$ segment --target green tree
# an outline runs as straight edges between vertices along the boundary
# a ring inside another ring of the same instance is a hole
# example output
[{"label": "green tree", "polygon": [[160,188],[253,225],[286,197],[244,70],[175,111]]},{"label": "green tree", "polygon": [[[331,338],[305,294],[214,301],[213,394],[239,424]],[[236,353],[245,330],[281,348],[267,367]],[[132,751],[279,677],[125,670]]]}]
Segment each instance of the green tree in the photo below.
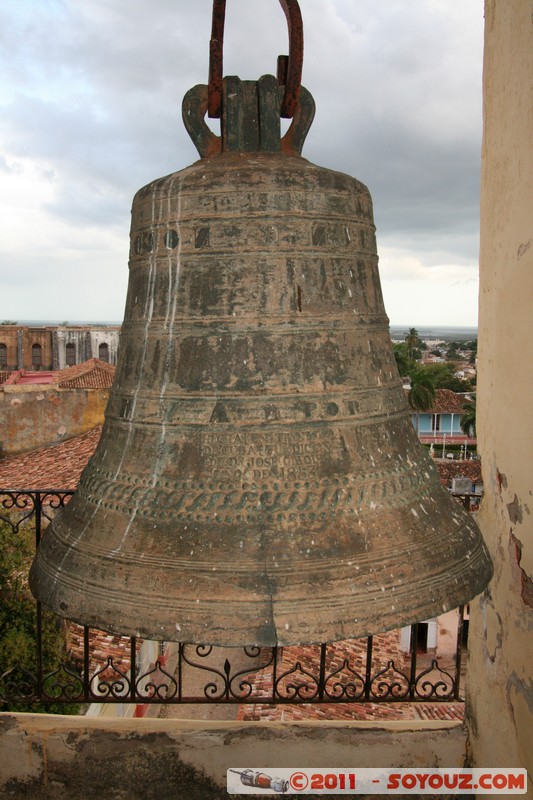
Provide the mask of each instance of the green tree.
[{"label": "green tree", "polygon": [[[33,554],[33,531],[21,527],[15,534],[10,524],[0,520],[0,695],[13,695],[25,681],[29,684],[31,680],[28,675],[37,677],[38,665],[36,605],[27,586],[27,577]],[[44,674],[53,672],[67,659],[64,624],[56,615],[44,610],[42,614],[42,665]],[[26,711],[52,713],[79,713],[79,704],[29,704],[17,701],[1,703],[0,708],[4,711]],[[62,678],[72,682],[68,675],[58,675],[57,679],[60,683]],[[50,685],[49,692],[53,693]]]},{"label": "green tree", "polygon": [[431,376],[435,389],[439,388],[448,389],[455,392],[461,393],[467,392],[472,390],[472,386],[471,382],[461,379],[455,375],[456,365],[450,362],[441,362],[424,365],[418,368],[425,371]]},{"label": "green tree", "polygon": [[408,401],[410,406],[416,413],[416,427],[417,435],[419,432],[419,413],[430,409],[434,402],[436,393],[434,384],[431,376],[426,369],[420,368],[413,371],[411,375],[411,387],[408,396]]},{"label": "green tree", "polygon": [[460,422],[461,429],[466,436],[476,436],[476,403],[475,398],[464,404],[463,413]]}]

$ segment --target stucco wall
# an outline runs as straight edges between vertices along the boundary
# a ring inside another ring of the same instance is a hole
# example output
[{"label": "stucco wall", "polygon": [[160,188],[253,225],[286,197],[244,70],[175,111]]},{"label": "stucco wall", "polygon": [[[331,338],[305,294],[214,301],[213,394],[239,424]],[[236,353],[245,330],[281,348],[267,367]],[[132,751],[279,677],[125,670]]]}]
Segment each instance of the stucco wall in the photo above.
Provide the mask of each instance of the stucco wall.
[{"label": "stucco wall", "polygon": [[253,723],[162,720],[89,720],[84,718],[0,713],[0,796],[41,800],[99,800],[103,797],[116,800],[226,800],[226,770],[232,767],[265,769],[279,767],[392,767],[463,766],[464,730],[458,723],[408,722],[383,723],[379,729],[368,723]]},{"label": "stucco wall", "polygon": [[526,766],[533,784],[533,369],[533,68],[533,2],[529,0],[485,0],[484,130],[481,211],[480,295],[478,374],[478,444],[482,457],[485,496],[478,519],[495,561],[495,575],[488,592],[473,608],[470,626],[470,660],[468,678],[468,703],[472,758],[477,766]]},{"label": "stucco wall", "polygon": [[14,326],[1,324],[0,327],[0,344],[4,344],[6,348],[7,364],[2,368],[6,368],[11,371],[19,368],[19,329]]},{"label": "stucco wall", "polygon": [[110,390],[82,389],[62,389],[45,385],[14,385],[0,386],[0,457],[35,450],[84,433],[103,423],[105,409]]}]

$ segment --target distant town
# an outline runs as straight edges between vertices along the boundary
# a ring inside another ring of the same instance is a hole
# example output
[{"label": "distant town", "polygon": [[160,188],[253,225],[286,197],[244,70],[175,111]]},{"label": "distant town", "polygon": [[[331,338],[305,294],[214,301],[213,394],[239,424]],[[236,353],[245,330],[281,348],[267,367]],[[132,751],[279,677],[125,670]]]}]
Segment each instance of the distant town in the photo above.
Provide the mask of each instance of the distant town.
[{"label": "distant town", "polygon": [[[475,338],[477,334],[477,326],[466,326],[414,325],[424,340],[442,339],[447,341],[455,339],[460,340]],[[13,321],[7,320],[0,321],[0,325],[18,325],[32,327],[104,327],[109,326],[114,327],[122,325],[119,320],[34,320],[21,320]],[[391,337],[396,338],[402,336],[412,325],[390,323]]]},{"label": "distant town", "polygon": [[[477,329],[473,327],[409,327],[392,325],[390,331],[394,355],[413,414],[413,422],[422,443],[431,447],[433,456],[438,446],[443,457],[460,456],[466,459],[476,454],[475,409]],[[0,386],[12,391],[15,386],[69,383],[67,369],[84,364],[94,366],[93,362],[116,367],[120,330],[119,324],[64,322],[60,324],[29,322],[22,324],[8,319],[0,322]],[[1,444],[0,455],[19,451],[10,446],[4,434]],[[33,432],[33,442],[39,440],[39,433]],[[106,377],[105,387],[112,385],[110,379]],[[103,388],[101,383],[93,388]]]}]

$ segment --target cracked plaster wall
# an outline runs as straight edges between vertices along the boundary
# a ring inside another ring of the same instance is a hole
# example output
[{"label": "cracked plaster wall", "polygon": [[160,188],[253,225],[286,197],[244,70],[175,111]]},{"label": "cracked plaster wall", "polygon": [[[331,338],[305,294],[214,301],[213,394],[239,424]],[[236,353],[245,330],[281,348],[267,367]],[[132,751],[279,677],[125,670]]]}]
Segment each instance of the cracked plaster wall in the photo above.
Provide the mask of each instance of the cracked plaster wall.
[{"label": "cracked plaster wall", "polygon": [[54,385],[18,385],[3,385],[0,389],[0,457],[28,452],[66,440],[84,433],[103,423],[105,410],[109,394],[109,389],[61,389]]},{"label": "cracked plaster wall", "polygon": [[533,797],[533,594],[533,348],[533,4],[532,0],[485,0],[484,127],[481,205],[480,295],[477,434],[482,459],[485,494],[478,520],[494,560],[495,574],[488,591],[473,606],[470,624],[470,655],[467,699],[472,759],[477,766],[525,766],[529,772],[530,789],[527,797]]}]

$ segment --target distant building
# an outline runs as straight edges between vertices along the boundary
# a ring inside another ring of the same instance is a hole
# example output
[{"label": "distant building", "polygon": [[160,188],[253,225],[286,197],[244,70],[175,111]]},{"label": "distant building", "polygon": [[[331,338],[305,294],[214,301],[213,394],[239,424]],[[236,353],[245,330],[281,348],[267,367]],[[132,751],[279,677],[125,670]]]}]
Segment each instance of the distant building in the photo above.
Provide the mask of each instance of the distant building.
[{"label": "distant building", "polygon": [[36,327],[24,325],[0,325],[0,372],[24,369],[30,371],[44,371],[57,370],[84,362],[91,358],[96,358],[110,364],[116,365],[120,326],[116,325],[93,325],[79,326],[69,325]]},{"label": "distant building", "polygon": [[418,429],[420,441],[425,444],[443,445],[448,444],[461,444],[475,445],[477,441],[475,437],[465,435],[461,428],[461,418],[464,413],[464,405],[469,400],[465,396],[446,389],[437,389],[434,402],[431,408],[418,414],[412,413],[413,426]]}]

